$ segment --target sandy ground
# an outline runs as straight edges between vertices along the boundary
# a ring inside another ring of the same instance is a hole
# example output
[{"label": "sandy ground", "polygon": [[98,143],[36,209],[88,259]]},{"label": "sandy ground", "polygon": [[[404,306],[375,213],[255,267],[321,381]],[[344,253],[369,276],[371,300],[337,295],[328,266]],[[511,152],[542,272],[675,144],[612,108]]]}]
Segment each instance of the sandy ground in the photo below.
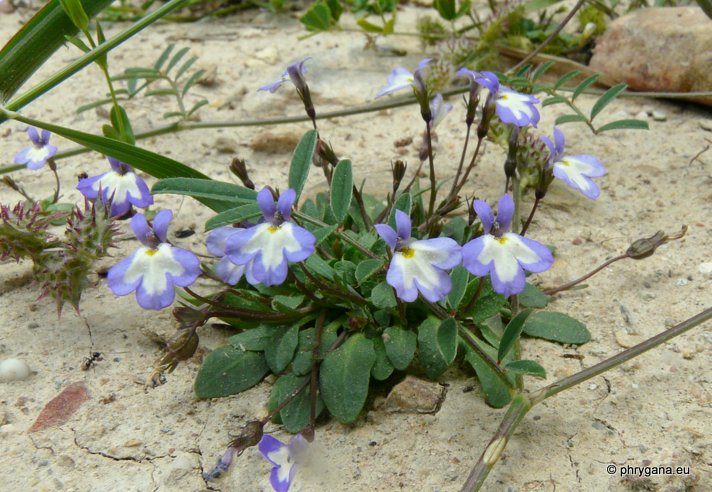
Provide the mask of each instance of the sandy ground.
[{"label": "sandy ground", "polygon": [[[270,387],[266,382],[241,395],[213,401],[197,401],[191,387],[200,364],[195,359],[181,365],[162,387],[145,391],[143,382],[159,352],[146,333],[171,334],[174,328],[168,310],[157,314],[141,310],[132,297],[114,298],[102,281],[83,295],[81,316],[67,308],[59,320],[51,302],[35,302],[39,289],[29,281],[29,263],[0,265],[0,357],[26,359],[34,374],[27,380],[0,384],[0,471],[3,490],[181,491],[206,490],[200,471],[212,467],[233,433],[248,419],[262,415]],[[589,281],[589,288],[561,295],[549,307],[584,320],[594,339],[577,349],[530,339],[524,342],[525,355],[547,367],[548,380],[530,382],[535,388],[590,366],[708,307],[712,282],[704,266],[712,261],[711,195],[712,152],[691,161],[712,139],[710,112],[692,105],[629,99],[613,103],[609,119],[656,110],[665,114],[666,121],[650,121],[650,132],[617,132],[592,138],[582,125],[564,126],[571,152],[597,154],[608,166],[600,200],[591,203],[558,182],[536,219],[530,234],[556,246],[558,255],[554,268],[537,279],[548,287],[579,275],[626,249],[630,242],[660,229],[675,233],[683,223],[691,227],[685,239],[665,246],[650,260],[621,262]],[[605,375],[558,396],[535,408],[521,425],[484,489],[488,490],[710,490],[712,486],[712,440],[710,433],[712,328],[709,323]],[[130,66],[149,66],[168,42],[190,47],[203,67],[217,66],[217,84],[194,91],[212,103],[200,112],[202,119],[239,119],[302,114],[293,92],[256,93],[255,88],[276,78],[287,63],[305,55],[312,56],[309,76],[319,112],[353,106],[372,99],[394,65],[415,66],[423,53],[411,38],[389,39],[386,44],[409,50],[404,60],[363,50],[364,38],[352,33],[335,33],[297,41],[303,31],[293,20],[252,11],[239,16],[187,25],[161,25],[138,36],[109,58],[115,74]],[[330,422],[318,428],[314,465],[299,471],[292,490],[457,491],[505,412],[487,407],[472,373],[450,371],[440,379],[448,392],[437,414],[391,414],[372,409],[350,427]],[[141,141],[142,146],[178,159],[218,179],[230,180],[226,167],[233,154],[216,151],[217,138],[230,138],[235,154],[246,159],[255,183],[285,186],[290,153],[255,152],[250,145],[270,132],[298,137],[309,127],[305,123],[271,128],[256,127],[192,132]],[[390,162],[397,157],[417,163],[416,143],[402,157],[393,142],[410,136],[418,143],[421,127],[414,107],[321,122],[320,130],[342,156],[349,157],[371,191],[388,181]],[[96,133],[104,120],[93,111],[77,115],[72,108],[102,96],[105,90],[96,68],[89,68],[22,111],[27,115]],[[30,434],[26,432],[46,403],[66,386],[80,380],[87,385],[91,397],[65,425]],[[227,477],[209,486],[224,491],[269,491],[269,466],[253,448],[237,460]],[[192,226],[199,234],[174,243],[204,252],[202,226],[210,212],[192,200],[159,195],[156,205],[175,209],[172,231]],[[455,109],[438,130],[437,158],[442,176],[453,176],[464,131],[458,98]],[[467,191],[491,200],[499,198],[502,152],[490,145]],[[59,162],[65,201],[79,200],[71,185],[82,170],[95,175],[108,167],[100,156],[93,152]],[[161,124],[161,114],[173,108],[169,99],[137,100],[126,105],[137,132]],[[607,474],[606,465],[637,466],[689,466],[690,475],[634,478]],[[0,154],[6,163],[26,143],[23,125],[8,123],[1,128]],[[12,176],[33,192],[49,194],[54,180],[49,172],[21,170]],[[77,52],[64,48],[31,81],[31,85],[74,58]],[[227,334],[207,328],[201,332],[201,354],[223,344]],[[23,13],[0,16],[0,41],[6,41],[19,26]],[[80,370],[83,359],[96,350],[105,358],[88,371]],[[538,129],[548,134],[558,111],[545,110]],[[405,30],[420,12],[408,9],[399,19]],[[0,202],[15,202],[19,197],[2,187]],[[116,258],[135,247],[135,241],[124,241]],[[322,185],[314,172],[308,185],[313,191]],[[57,137],[53,142],[65,150],[73,145]],[[278,437],[289,437],[272,426]],[[594,99],[581,97],[588,107]]]}]

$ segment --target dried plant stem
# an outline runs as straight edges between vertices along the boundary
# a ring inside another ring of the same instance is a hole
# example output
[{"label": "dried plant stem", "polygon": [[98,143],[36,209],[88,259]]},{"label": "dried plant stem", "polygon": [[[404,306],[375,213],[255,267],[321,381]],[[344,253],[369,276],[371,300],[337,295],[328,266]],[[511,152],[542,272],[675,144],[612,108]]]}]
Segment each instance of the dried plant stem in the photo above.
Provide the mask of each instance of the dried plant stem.
[{"label": "dried plant stem", "polygon": [[557,287],[556,288],[546,289],[543,292],[548,295],[553,295],[562,291],[567,290],[582,282],[586,280],[610,265],[615,262],[629,257],[628,254],[624,253],[608,260],[602,264],[595,268],[595,269],[579,278]]},{"label": "dried plant stem", "polygon": [[491,469],[497,462],[518,425],[533,406],[550,397],[614,368],[619,365],[680,335],[712,318],[712,306],[673,327],[641,343],[578,373],[560,380],[530,394],[520,394],[515,396],[497,431],[483,452],[467,479],[461,490],[465,492],[479,490],[485,481]]}]

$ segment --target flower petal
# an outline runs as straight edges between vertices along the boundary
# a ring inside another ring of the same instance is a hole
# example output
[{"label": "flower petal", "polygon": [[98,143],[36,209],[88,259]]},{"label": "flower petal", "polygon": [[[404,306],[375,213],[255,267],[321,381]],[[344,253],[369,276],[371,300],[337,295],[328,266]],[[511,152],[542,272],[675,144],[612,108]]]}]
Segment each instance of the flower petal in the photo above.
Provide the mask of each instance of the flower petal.
[{"label": "flower petal", "polygon": [[[264,434],[258,444],[258,449],[265,459],[266,459],[272,464],[276,466],[281,466],[284,462],[283,454],[286,450],[288,455],[288,446],[272,436],[268,434]],[[274,461],[275,456],[278,460]]]},{"label": "flower petal", "polygon": [[135,214],[131,219],[130,225],[133,231],[137,238],[144,246],[151,247],[153,246],[153,242],[151,241],[153,233],[151,229],[148,224],[144,214]]},{"label": "flower petal", "polygon": [[257,193],[257,201],[265,219],[265,220],[269,221],[273,219],[277,210],[273,195],[269,189],[265,187]]},{"label": "flower petal", "polygon": [[227,256],[223,256],[215,267],[215,274],[224,282],[229,285],[236,285],[245,273],[246,265],[235,265]]},{"label": "flower petal", "polygon": [[231,226],[224,226],[222,227],[211,230],[206,240],[206,246],[209,253],[215,256],[225,256],[225,251],[227,238],[240,230]]},{"label": "flower petal", "polygon": [[479,258],[485,246],[485,237],[492,235],[487,234],[476,238],[463,245],[462,249],[463,265],[471,274],[478,276],[484,276],[488,274],[490,270],[490,262],[486,263],[479,262]]},{"label": "flower petal", "polygon": [[517,259],[522,267],[526,270],[531,272],[538,273],[548,270],[554,262],[553,255],[547,246],[535,240],[511,233],[506,234],[512,244],[510,251]]},{"label": "flower petal", "polygon": [[436,267],[444,270],[453,268],[462,262],[461,247],[451,238],[443,237],[424,240],[413,241],[407,246],[417,253],[415,254],[422,257],[428,262]]},{"label": "flower petal", "polygon": [[395,214],[395,218],[397,234],[399,239],[406,241],[411,238],[411,220],[408,214],[400,210],[396,209]]},{"label": "flower petal", "polygon": [[290,222],[284,222],[280,228],[285,234],[289,232],[299,246],[297,248],[291,241],[285,248],[284,253],[287,259],[291,262],[297,262],[302,261],[309,257],[315,250],[316,237],[311,232]]},{"label": "flower petal", "polygon": [[485,201],[481,200],[474,200],[472,205],[475,212],[482,224],[485,234],[488,234],[494,224],[494,216],[493,212],[491,208]]},{"label": "flower petal", "polygon": [[566,182],[569,186],[580,191],[589,198],[595,200],[601,194],[598,185],[589,177],[592,176],[596,177],[604,175],[606,171],[602,164],[594,156],[579,155],[577,156],[568,156],[553,164],[553,172],[554,176]]},{"label": "flower petal", "polygon": [[496,220],[499,227],[498,228],[499,232],[502,233],[510,229],[512,219],[514,212],[514,202],[510,195],[506,194],[500,198],[498,203],[497,216]]},{"label": "flower petal", "polygon": [[396,232],[387,224],[375,224],[374,226],[376,230],[379,235],[386,243],[392,251],[395,249],[398,237]]},{"label": "flower petal", "polygon": [[402,67],[397,67],[389,74],[387,85],[381,88],[376,95],[376,98],[380,97],[384,95],[399,91],[400,90],[412,86],[414,82],[414,75],[406,69]]},{"label": "flower petal", "polygon": [[415,241],[408,246],[407,251],[394,253],[386,278],[387,282],[396,289],[397,296],[408,303],[416,300],[418,290],[428,301],[437,302],[444,299],[452,288],[452,281],[447,273],[433,264],[432,260],[448,262],[447,253],[443,254],[435,249],[424,241]]},{"label": "flower petal", "polygon": [[564,151],[565,147],[565,137],[562,131],[558,128],[554,126],[553,132],[554,136],[556,153],[562,155]]},{"label": "flower petal", "polygon": [[27,133],[30,139],[33,143],[35,145],[39,146],[43,145],[43,143],[36,128],[30,126],[30,127],[27,128]]},{"label": "flower petal", "polygon": [[153,220],[153,230],[156,235],[162,244],[167,242],[167,231],[169,224],[173,217],[173,212],[169,209],[163,209],[157,213]]},{"label": "flower petal", "polygon": [[296,199],[296,190],[289,188],[282,193],[278,199],[277,208],[279,210],[280,214],[284,220],[289,220],[291,214],[291,210],[294,203]]},{"label": "flower petal", "polygon": [[522,127],[530,124],[535,127],[540,118],[539,112],[534,105],[540,101],[536,98],[529,95],[519,93],[505,87],[501,87],[496,103],[498,116],[503,123],[507,123]]},{"label": "flower petal", "polygon": [[87,178],[82,179],[77,183],[76,189],[79,190],[82,195],[91,200],[96,199],[98,195],[99,186],[94,184],[104,177],[106,173]]},{"label": "flower petal", "polygon": [[133,276],[126,280],[126,273],[132,265],[136,257],[144,254],[145,248],[140,248],[128,257],[124,259],[109,269],[107,276],[107,284],[114,294],[114,295],[121,296],[127,295],[134,291],[139,285],[141,281],[141,276]]}]

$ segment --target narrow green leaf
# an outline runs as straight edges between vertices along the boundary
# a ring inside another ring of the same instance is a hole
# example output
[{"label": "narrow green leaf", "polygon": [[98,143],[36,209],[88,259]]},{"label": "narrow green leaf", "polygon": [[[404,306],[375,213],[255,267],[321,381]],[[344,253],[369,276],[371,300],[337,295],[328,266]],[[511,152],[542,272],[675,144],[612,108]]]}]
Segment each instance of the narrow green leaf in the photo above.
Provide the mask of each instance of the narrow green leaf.
[{"label": "narrow green leaf", "polygon": [[89,23],[89,19],[87,14],[84,9],[80,0],[59,0],[61,6],[66,14],[77,28],[82,31],[86,31]]},{"label": "narrow green leaf", "polygon": [[447,298],[448,304],[451,308],[456,309],[460,304],[466,292],[469,278],[469,273],[463,266],[458,266],[451,271],[452,288]]},{"label": "narrow green leaf", "polygon": [[555,91],[562,87],[571,80],[581,75],[581,71],[577,70],[572,70],[564,75],[555,83],[554,87]]},{"label": "narrow green leaf", "polygon": [[608,89],[596,102],[593,106],[590,115],[590,119],[593,120],[602,110],[622,93],[627,88],[627,84],[623,83],[620,83]]},{"label": "narrow green leaf", "polygon": [[330,199],[331,209],[338,223],[342,223],[347,216],[351,203],[353,194],[352,192],[353,186],[352,163],[348,160],[341,160],[334,169],[331,183],[330,194]]},{"label": "narrow green leaf", "polygon": [[383,28],[377,25],[370,22],[366,18],[361,18],[356,21],[358,26],[362,28],[365,32],[374,33],[378,34],[383,33]]},{"label": "narrow green leaf", "polygon": [[500,342],[497,357],[498,364],[507,356],[509,352],[514,346],[521,334],[526,320],[531,313],[531,309],[525,309],[515,316],[507,325]]},{"label": "narrow green leaf", "polygon": [[175,46],[175,44],[171,43],[164,50],[159,57],[155,63],[153,67],[156,71],[160,71],[163,65],[167,60]]},{"label": "narrow green leaf", "polygon": [[576,114],[570,114],[568,115],[563,115],[556,118],[555,122],[555,126],[562,125],[567,123],[578,122],[584,122],[584,123],[588,121],[584,116]]},{"label": "narrow green leaf", "polygon": [[585,79],[574,89],[572,97],[572,102],[580,95],[589,87],[597,82],[600,77],[601,76],[597,74],[595,74],[590,76]]},{"label": "narrow green leaf", "polygon": [[169,62],[164,73],[168,74],[174,66],[176,66],[186,54],[190,51],[190,47],[184,47],[177,51],[173,56]]},{"label": "narrow green leaf", "polygon": [[120,134],[121,140],[129,144],[134,145],[136,140],[133,131],[128,115],[123,107],[114,105],[110,111],[110,118],[114,127]]},{"label": "narrow green leaf", "polygon": [[374,287],[371,292],[369,300],[375,307],[383,309],[395,308],[397,304],[392,287],[384,280]]},{"label": "narrow green leaf", "polygon": [[308,269],[313,272],[321,276],[330,280],[333,280],[335,273],[331,266],[318,255],[311,255],[306,261],[305,263]]},{"label": "narrow green leaf", "polygon": [[[308,385],[278,413],[286,430],[291,433],[297,433],[301,431],[309,424],[310,418],[310,399],[309,387]],[[268,410],[272,411],[278,407],[282,402],[305,383],[307,376],[298,376],[294,374],[287,374],[279,377],[273,386],[268,404]],[[317,393],[316,410],[316,416],[320,415],[324,408],[324,402]]]},{"label": "narrow green leaf", "polygon": [[198,59],[198,57],[196,56],[192,56],[178,69],[174,75],[174,80],[179,80],[182,75],[187,72]]},{"label": "narrow green leaf", "polygon": [[413,331],[404,329],[399,326],[394,326],[384,329],[383,339],[386,352],[391,363],[396,370],[405,370],[411,363],[415,353],[417,345],[417,336]]},{"label": "narrow green leaf", "polygon": [[531,0],[524,5],[526,13],[534,12],[540,10],[546,9],[562,1],[563,0]]},{"label": "narrow green leaf", "polygon": [[457,347],[457,322],[452,318],[448,318],[442,322],[434,317],[428,317],[425,321],[418,326],[418,348],[420,359],[426,374],[429,378],[434,379],[438,377],[445,371],[455,358]]},{"label": "narrow green leaf", "polygon": [[172,88],[159,88],[157,89],[153,89],[145,92],[145,97],[164,96],[177,96],[178,94],[176,90]]},{"label": "narrow green leaf", "polygon": [[359,285],[361,285],[366,281],[379,272],[383,271],[383,267],[385,263],[385,259],[369,259],[361,261],[357,266],[355,273],[356,280]]},{"label": "narrow green leaf", "polygon": [[206,99],[202,99],[191,107],[192,108],[188,111],[187,115],[190,116],[196,112],[197,110],[206,105],[210,102]]},{"label": "narrow green leaf", "polygon": [[240,350],[230,346],[224,346],[213,351],[206,357],[197,375],[194,386],[196,394],[201,399],[222,397],[239,393],[259,383],[270,370],[262,353]]},{"label": "narrow green leaf", "polygon": [[319,381],[319,386],[324,403],[331,414],[341,423],[349,423],[354,421],[358,416],[366,400],[369,386],[371,370],[376,360],[376,354],[372,343],[360,332],[349,337],[342,346],[327,355],[320,366]]},{"label": "narrow green leaf", "polygon": [[274,327],[272,342],[264,349],[265,358],[271,370],[275,374],[281,374],[294,358],[298,342],[299,324],[295,324],[290,327]]},{"label": "narrow green leaf", "polygon": [[335,226],[326,226],[310,230],[314,235],[316,239],[316,247],[322,243],[334,233],[337,227]]},{"label": "narrow green leaf", "polygon": [[277,311],[284,312],[289,312],[295,310],[301,306],[305,299],[305,295],[275,295],[272,299],[272,308]]},{"label": "narrow green leaf", "polygon": [[376,356],[376,360],[371,370],[371,374],[374,379],[381,381],[388,379],[393,372],[394,368],[387,355],[383,339],[378,337],[372,339],[374,349]]},{"label": "narrow green leaf", "polygon": [[207,231],[223,226],[251,220],[260,216],[262,212],[257,203],[252,203],[250,204],[242,205],[234,208],[230,208],[217,214],[206,222],[205,227]]},{"label": "narrow green leaf", "polygon": [[636,129],[645,130],[649,130],[649,126],[647,122],[642,120],[632,119],[625,119],[612,122],[604,125],[596,129],[596,133],[601,133],[606,131],[615,130]]},{"label": "narrow green leaf", "polygon": [[205,70],[201,69],[193,73],[187,80],[181,91],[181,97],[185,97],[193,85],[205,74]]},{"label": "narrow green leaf", "polygon": [[546,373],[543,367],[534,361],[530,360],[518,360],[510,362],[505,365],[505,369],[516,374],[525,374],[540,378],[546,378]]},{"label": "narrow green leaf", "polygon": [[559,95],[555,95],[545,99],[542,103],[542,107],[544,107],[552,105],[559,104],[567,102],[567,99],[564,97]]},{"label": "narrow green leaf", "polygon": [[66,41],[70,43],[85,53],[89,52],[91,49],[83,40],[76,36],[66,36]]},{"label": "narrow green leaf", "polygon": [[531,82],[536,82],[540,78],[554,65],[554,61],[546,61],[537,67],[531,77]]},{"label": "narrow green leaf", "polygon": [[185,195],[197,198],[205,198],[233,204],[232,206],[247,204],[256,203],[256,192],[250,189],[240,185],[208,179],[176,177],[178,178],[165,178],[158,181],[152,186],[151,194],[172,194]]},{"label": "narrow green leaf", "polygon": [[84,112],[91,109],[108,104],[113,102],[113,98],[107,98],[83,105],[77,108],[76,112],[79,113]]},{"label": "narrow green leaf", "polygon": [[525,322],[523,331],[526,335],[562,343],[573,344],[582,344],[588,342],[591,336],[585,325],[579,321],[570,317],[563,313],[539,311],[531,315]]},{"label": "narrow green leaf", "polygon": [[288,180],[289,187],[295,190],[297,195],[298,200],[305,184],[312,164],[312,159],[316,146],[318,138],[318,134],[316,130],[310,130],[304,134],[297,146],[292,157]]},{"label": "narrow green leaf", "polygon": [[[488,364],[482,359],[480,355],[468,349],[464,360],[471,365],[475,371],[485,396],[486,402],[493,407],[497,408],[501,408],[509,404],[512,398],[512,394],[506,384],[502,381]],[[481,349],[491,357],[495,358],[496,354],[495,349],[475,338],[475,341]]]},{"label": "narrow green leaf", "polygon": [[438,12],[441,17],[446,20],[451,21],[456,20],[457,12],[455,4],[455,0],[434,0],[433,5]]}]

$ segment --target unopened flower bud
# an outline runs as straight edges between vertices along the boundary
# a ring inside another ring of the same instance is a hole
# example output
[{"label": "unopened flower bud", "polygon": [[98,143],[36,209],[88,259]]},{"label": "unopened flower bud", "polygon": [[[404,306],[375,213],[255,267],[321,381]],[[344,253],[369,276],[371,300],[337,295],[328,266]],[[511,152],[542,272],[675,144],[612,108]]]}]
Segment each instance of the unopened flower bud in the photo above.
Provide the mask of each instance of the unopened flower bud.
[{"label": "unopened flower bud", "polygon": [[395,193],[398,189],[405,175],[407,167],[406,163],[401,160],[396,160],[392,167],[393,183],[393,192]]},{"label": "unopened flower bud", "polygon": [[16,182],[9,176],[3,176],[3,182],[9,187],[15,191],[20,192],[20,189]]},{"label": "unopened flower bud", "polygon": [[504,168],[505,174],[508,179],[513,178],[515,174],[517,165],[517,154],[519,131],[519,127],[513,126],[510,135],[508,145],[508,153],[505,161]]},{"label": "unopened flower bud", "polygon": [[320,158],[334,166],[338,164],[339,160],[330,144],[326,142],[321,139],[319,139],[317,143],[317,153]]},{"label": "unopened flower bud", "polygon": [[255,186],[249,177],[245,162],[243,159],[234,158],[229,167],[230,170],[234,175],[238,177],[245,187],[254,190]]},{"label": "unopened flower bud", "polygon": [[687,233],[687,226],[683,225],[680,232],[674,235],[670,236],[663,231],[659,231],[650,237],[637,240],[633,242],[626,252],[626,256],[633,259],[643,259],[652,256],[658,247],[672,240],[680,239]]}]

